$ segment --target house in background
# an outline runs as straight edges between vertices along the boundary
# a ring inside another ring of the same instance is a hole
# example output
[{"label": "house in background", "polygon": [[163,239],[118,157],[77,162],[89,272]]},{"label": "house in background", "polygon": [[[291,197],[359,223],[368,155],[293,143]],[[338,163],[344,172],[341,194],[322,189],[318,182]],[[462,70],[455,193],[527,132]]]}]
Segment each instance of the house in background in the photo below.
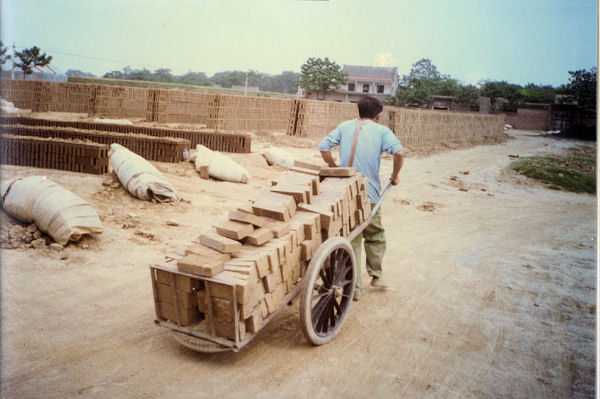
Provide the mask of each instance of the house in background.
[{"label": "house in background", "polygon": [[362,97],[366,95],[370,95],[378,98],[382,101],[395,93],[398,86],[398,76],[397,67],[383,67],[363,66],[343,65],[342,70],[348,74],[348,83],[333,92],[328,92],[321,95],[315,92],[304,91],[304,97],[311,99],[322,99],[330,101],[349,102],[356,102]]}]

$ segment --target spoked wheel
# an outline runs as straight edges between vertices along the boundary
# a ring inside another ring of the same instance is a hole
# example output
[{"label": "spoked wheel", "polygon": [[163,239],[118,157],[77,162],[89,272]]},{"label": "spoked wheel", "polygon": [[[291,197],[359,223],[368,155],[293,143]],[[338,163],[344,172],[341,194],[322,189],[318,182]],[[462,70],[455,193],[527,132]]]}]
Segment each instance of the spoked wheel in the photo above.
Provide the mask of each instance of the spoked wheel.
[{"label": "spoked wheel", "polygon": [[350,310],[356,282],[355,257],[353,250],[348,240],[342,237],[332,237],[322,244],[312,258],[305,276],[304,280],[300,305],[300,321],[306,339],[314,345],[320,345],[330,342],[340,330],[346,316]]}]

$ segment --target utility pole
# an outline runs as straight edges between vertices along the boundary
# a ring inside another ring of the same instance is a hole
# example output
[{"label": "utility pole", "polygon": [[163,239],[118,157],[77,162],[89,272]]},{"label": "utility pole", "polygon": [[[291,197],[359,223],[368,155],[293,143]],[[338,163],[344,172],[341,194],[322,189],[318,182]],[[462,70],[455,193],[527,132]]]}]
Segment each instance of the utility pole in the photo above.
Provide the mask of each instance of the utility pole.
[{"label": "utility pole", "polygon": [[11,80],[14,80],[14,75],[16,51],[16,47],[14,41],[12,46],[13,52],[12,61],[11,76]]},{"label": "utility pole", "polygon": [[245,82],[245,96],[247,96],[248,84],[248,73],[246,73]]}]

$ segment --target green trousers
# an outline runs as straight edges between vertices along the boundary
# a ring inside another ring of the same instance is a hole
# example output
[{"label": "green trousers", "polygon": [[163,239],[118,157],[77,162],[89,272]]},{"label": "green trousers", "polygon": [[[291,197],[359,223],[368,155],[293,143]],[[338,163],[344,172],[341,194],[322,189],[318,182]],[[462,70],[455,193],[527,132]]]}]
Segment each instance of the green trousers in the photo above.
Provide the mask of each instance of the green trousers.
[{"label": "green trousers", "polygon": [[356,288],[362,288],[361,276],[362,264],[362,249],[363,237],[366,257],[366,268],[369,276],[374,276],[381,277],[382,273],[382,263],[384,254],[386,250],[385,232],[381,220],[381,206],[375,214],[370,224],[351,242],[355,255],[357,270],[357,279]]}]

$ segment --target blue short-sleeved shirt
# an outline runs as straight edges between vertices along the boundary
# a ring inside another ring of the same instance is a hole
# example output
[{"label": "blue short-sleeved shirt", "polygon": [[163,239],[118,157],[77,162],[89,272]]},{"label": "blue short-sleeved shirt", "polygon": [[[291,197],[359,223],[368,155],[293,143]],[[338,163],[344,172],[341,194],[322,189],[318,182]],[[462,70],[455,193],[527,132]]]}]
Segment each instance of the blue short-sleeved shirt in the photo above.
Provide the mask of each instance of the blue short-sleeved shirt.
[{"label": "blue short-sleeved shirt", "polygon": [[[381,185],[379,176],[381,153],[386,152],[393,154],[404,149],[401,143],[390,129],[371,120],[363,120],[361,126],[354,159],[353,166],[360,172],[369,179],[368,194],[369,199],[373,204],[379,201],[381,189]],[[340,149],[340,166],[344,167],[348,165],[353,142],[354,131],[356,127],[357,119],[343,122],[327,135],[319,144],[318,149],[326,152],[339,145]]]}]

